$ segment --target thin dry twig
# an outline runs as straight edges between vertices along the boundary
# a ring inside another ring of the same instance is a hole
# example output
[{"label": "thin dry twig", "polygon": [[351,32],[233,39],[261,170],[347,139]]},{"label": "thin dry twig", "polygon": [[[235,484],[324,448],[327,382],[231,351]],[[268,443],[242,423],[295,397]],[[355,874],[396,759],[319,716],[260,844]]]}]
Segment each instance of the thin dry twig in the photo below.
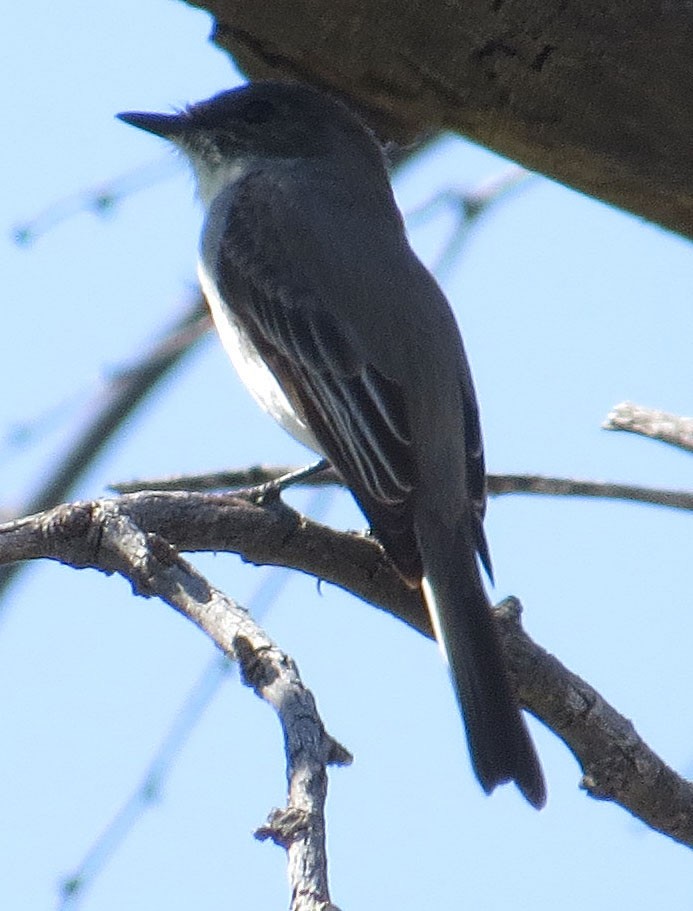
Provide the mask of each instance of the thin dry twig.
[{"label": "thin dry twig", "polygon": [[[487,478],[487,488],[491,496],[515,494],[536,494],[550,496],[566,496],[622,500],[693,511],[693,491],[672,490],[600,481],[552,477],[529,474],[489,474]],[[189,491],[200,492],[251,487],[264,484],[297,470],[297,466],[264,466],[258,465],[244,469],[120,482],[110,487],[118,493],[130,493],[146,491]],[[298,482],[302,486],[342,485],[342,481],[335,469],[328,469]]]},{"label": "thin dry twig", "polygon": [[536,175],[517,165],[512,165],[469,189],[463,190],[455,188],[445,189],[435,194],[431,198],[407,213],[407,223],[412,225],[434,216],[437,211],[443,208],[451,209],[455,216],[455,227],[433,264],[432,271],[439,277],[449,271],[458,258],[470,232],[482,216],[498,204],[509,200],[513,193],[528,186]]},{"label": "thin dry twig", "polygon": [[693,492],[689,491],[655,488],[611,482],[550,477],[531,475],[490,475],[487,479],[489,493],[494,496],[509,494],[530,494],[622,500],[685,510],[693,510]]},{"label": "thin dry twig", "polygon": [[163,156],[157,160],[130,170],[95,186],[84,188],[70,195],[54,200],[42,210],[29,219],[15,225],[12,231],[13,239],[18,246],[27,247],[35,243],[62,223],[83,212],[88,212],[102,217],[113,214],[118,204],[135,193],[148,188],[174,174],[178,164],[173,157]]},{"label": "thin dry twig", "polygon": [[675,446],[688,452],[693,452],[693,418],[684,417],[624,401],[613,408],[602,425],[603,429],[629,432],[648,437]]},{"label": "thin dry twig", "polygon": [[[229,633],[223,614],[238,608],[214,590],[177,556],[177,550],[208,550],[236,552],[249,562],[291,566],[338,585],[401,619],[425,635],[432,636],[428,615],[419,596],[404,585],[377,541],[366,536],[335,531],[305,518],[277,498],[257,503],[251,492],[232,495],[158,492],[126,495],[114,500],[70,504],[0,526],[0,562],[47,557],[78,567],[85,566],[126,573],[141,594],[156,594],[215,636],[223,634],[222,647],[238,649],[238,640],[245,635],[239,620]],[[510,668],[521,702],[564,741],[575,755],[583,770],[582,786],[594,797],[617,803],[650,827],[693,848],[693,785],[671,770],[638,736],[631,723],[616,712],[598,693],[530,639],[520,627],[518,601],[506,601],[496,613]],[[245,675],[265,698],[276,699],[274,692],[265,692],[266,665],[256,671],[253,664]],[[137,543],[124,553],[117,534],[132,536],[132,524],[138,531]],[[296,834],[289,816],[289,840]],[[275,838],[272,820],[266,833]],[[104,546],[104,522],[110,530]],[[280,825],[275,840],[285,838]]]}]

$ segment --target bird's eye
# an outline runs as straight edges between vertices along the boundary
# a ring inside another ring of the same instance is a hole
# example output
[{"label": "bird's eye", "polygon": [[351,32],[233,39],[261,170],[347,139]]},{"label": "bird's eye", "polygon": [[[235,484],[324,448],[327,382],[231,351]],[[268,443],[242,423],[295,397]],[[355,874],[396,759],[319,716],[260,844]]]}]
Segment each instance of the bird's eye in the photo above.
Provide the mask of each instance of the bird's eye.
[{"label": "bird's eye", "polygon": [[274,105],[269,101],[265,99],[253,99],[245,106],[244,115],[244,119],[251,124],[261,124],[267,122],[271,117],[274,112]]}]

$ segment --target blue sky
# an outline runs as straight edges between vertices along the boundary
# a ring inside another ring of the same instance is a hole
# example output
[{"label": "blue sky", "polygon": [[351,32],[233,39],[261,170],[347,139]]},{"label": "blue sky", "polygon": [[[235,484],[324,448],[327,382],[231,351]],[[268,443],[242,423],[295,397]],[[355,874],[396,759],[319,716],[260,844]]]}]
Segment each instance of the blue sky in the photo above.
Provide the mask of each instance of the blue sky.
[{"label": "blue sky", "polygon": [[[75,1],[53,8],[12,7],[4,31],[5,102],[0,209],[5,288],[0,376],[0,506],[12,506],[56,457],[102,378],[132,359],[180,312],[193,284],[199,217],[189,176],[156,141],[113,120],[120,109],[162,110],[207,96],[240,80],[226,58],[206,41],[211,22],[205,14],[163,0],[107,6]],[[561,742],[535,722],[531,724],[548,778],[549,806],[535,814],[510,787],[486,799],[472,777],[451,690],[434,645],[336,589],[287,573],[271,608],[252,599],[256,587],[279,572],[243,566],[229,554],[195,559],[216,585],[259,611],[271,636],[295,657],[329,728],[355,755],[354,766],[331,774],[328,813],[333,901],[345,908],[552,908],[690,908],[689,852],[578,790],[579,768]],[[691,247],[680,239],[547,181],[537,180],[479,222],[454,267],[440,277],[460,322],[476,378],[491,472],[530,472],[690,488],[691,458],[655,443],[599,430],[611,406],[624,399],[691,414]],[[0,709],[4,734],[0,760],[0,907],[32,910],[58,907],[60,881],[72,873],[134,787],[215,650],[193,626],[160,604],[133,598],[124,581],[46,564],[31,568],[14,587],[0,625]],[[490,502],[487,526],[498,581],[494,596],[519,595],[530,634],[606,696],[668,762],[685,774],[693,767],[693,724],[689,716],[693,614],[688,515],[637,505],[515,497]],[[211,704],[173,767],[163,792],[84,893],[81,908],[283,908],[288,900],[282,851],[252,839],[252,832],[285,797],[280,734],[272,713],[231,677]],[[110,481],[258,463],[303,463],[307,454],[257,409],[237,380],[216,339],[210,338],[134,417],[80,485],[79,497],[101,496]],[[396,192],[406,213],[446,186],[471,187],[507,167],[499,157],[450,138],[401,175]],[[11,230],[55,202],[154,161],[168,177],[121,201],[107,218],[82,211],[23,249],[12,243]],[[344,493],[320,498],[300,492],[292,500],[343,527],[363,527],[363,521]],[[445,215],[415,227],[411,239],[426,262],[434,263],[453,222]],[[20,449],[8,442],[16,428],[34,428],[34,442]]]}]

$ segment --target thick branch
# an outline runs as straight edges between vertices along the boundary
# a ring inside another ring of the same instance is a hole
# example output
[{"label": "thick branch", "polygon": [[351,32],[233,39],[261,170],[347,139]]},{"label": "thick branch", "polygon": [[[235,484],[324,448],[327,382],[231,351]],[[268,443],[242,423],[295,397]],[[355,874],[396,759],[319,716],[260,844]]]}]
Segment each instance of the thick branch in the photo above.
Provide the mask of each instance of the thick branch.
[{"label": "thick branch", "polygon": [[583,771],[581,786],[594,798],[615,802],[652,828],[693,848],[693,784],[676,773],[641,739],[630,720],[622,716],[593,688],[529,638],[519,624],[520,606],[516,599],[510,598],[500,604],[497,612],[503,641],[521,701],[567,744]]},{"label": "thick branch", "polygon": [[[47,557],[79,567],[86,566],[121,572],[126,561],[116,539],[107,548],[104,544],[104,522],[114,528],[134,526],[156,537],[139,537],[140,569],[130,577],[140,592],[158,594],[209,632],[226,623],[225,610],[238,610],[197,576],[179,575],[185,565],[166,542],[171,542],[180,550],[224,550],[238,553],[251,562],[295,567],[346,589],[403,620],[427,636],[432,635],[426,610],[418,595],[405,587],[376,541],[363,535],[340,533],[309,521],[278,500],[259,505],[248,494],[235,496],[174,493],[125,495],[117,500],[71,504],[0,526],[0,562]],[[693,786],[675,773],[643,743],[632,726],[590,687],[529,639],[520,626],[518,603],[510,599],[496,613],[511,672],[522,703],[568,744],[583,769],[583,786],[593,796],[618,803],[649,826],[689,846],[693,846]],[[152,580],[152,558],[165,567],[164,583]],[[244,626],[222,641],[238,650]],[[245,674],[252,681],[266,679],[251,670]]]},{"label": "thick branch", "polygon": [[215,18],[214,38],[252,78],[295,78],[333,89],[361,108],[383,135],[406,140],[418,132],[444,128],[455,130],[519,162],[584,192],[693,238],[693,70],[690,59],[693,42],[693,18],[689,4],[673,0],[652,4],[615,0],[584,0],[579,4],[462,0],[337,0],[327,5],[321,0],[296,0],[292,3],[267,3],[260,0],[187,0],[211,12]]}]

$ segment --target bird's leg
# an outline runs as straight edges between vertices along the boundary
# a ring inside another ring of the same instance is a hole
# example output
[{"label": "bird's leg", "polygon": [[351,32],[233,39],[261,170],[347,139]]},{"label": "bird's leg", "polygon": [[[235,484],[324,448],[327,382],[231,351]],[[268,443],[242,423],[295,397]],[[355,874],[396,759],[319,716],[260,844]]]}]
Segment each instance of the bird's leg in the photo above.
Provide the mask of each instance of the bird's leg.
[{"label": "bird's leg", "polygon": [[287,473],[252,489],[253,498],[259,503],[269,500],[278,498],[283,491],[294,484],[299,483],[330,468],[330,462],[323,458],[317,462]]}]

